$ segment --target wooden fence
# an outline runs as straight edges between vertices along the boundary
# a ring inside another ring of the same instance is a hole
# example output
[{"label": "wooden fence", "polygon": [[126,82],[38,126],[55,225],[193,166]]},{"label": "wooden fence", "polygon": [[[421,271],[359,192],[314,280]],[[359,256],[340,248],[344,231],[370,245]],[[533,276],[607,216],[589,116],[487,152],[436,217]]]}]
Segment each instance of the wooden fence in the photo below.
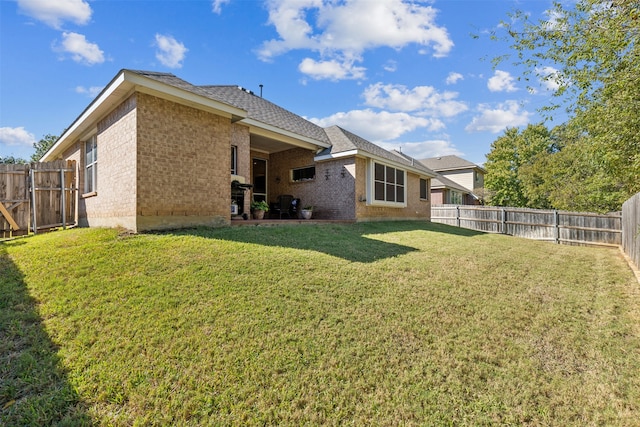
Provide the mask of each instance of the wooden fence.
[{"label": "wooden fence", "polygon": [[632,260],[639,269],[640,267],[640,193],[638,193],[623,204],[622,213],[623,217],[622,236],[622,246],[623,250]]},{"label": "wooden fence", "polygon": [[622,243],[622,215],[619,213],[603,215],[590,213],[584,213],[504,207],[453,205],[434,205],[431,209],[431,221],[485,232],[506,234],[531,239],[549,241],[557,243],[583,245],[618,246]]},{"label": "wooden fence", "polygon": [[0,164],[0,232],[2,237],[25,234],[51,228],[72,226],[77,224],[77,206],[76,165],[75,161],[60,161],[44,163],[18,164]]}]

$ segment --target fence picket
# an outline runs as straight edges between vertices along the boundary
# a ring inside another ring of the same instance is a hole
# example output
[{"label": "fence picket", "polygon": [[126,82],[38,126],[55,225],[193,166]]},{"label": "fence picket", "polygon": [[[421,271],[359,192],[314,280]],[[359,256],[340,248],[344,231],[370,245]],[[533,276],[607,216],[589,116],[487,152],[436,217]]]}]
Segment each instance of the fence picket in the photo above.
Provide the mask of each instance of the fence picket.
[{"label": "fence picket", "polygon": [[557,243],[574,244],[602,245],[609,246],[620,245],[622,241],[622,215],[618,213],[603,215],[591,213],[568,212],[553,210],[544,210],[504,207],[453,205],[432,205],[432,221],[480,231],[505,234],[537,240],[552,241]]}]

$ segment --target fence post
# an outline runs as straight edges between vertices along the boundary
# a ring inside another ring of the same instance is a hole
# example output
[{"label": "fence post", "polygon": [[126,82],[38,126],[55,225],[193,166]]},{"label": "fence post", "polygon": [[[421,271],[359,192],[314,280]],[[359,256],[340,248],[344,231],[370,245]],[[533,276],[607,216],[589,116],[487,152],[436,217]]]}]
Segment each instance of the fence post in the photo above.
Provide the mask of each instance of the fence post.
[{"label": "fence post", "polygon": [[557,210],[554,210],[554,239],[556,244],[560,244],[559,227],[559,214]]},{"label": "fence post", "polygon": [[65,195],[65,170],[63,167],[60,171],[61,185],[61,207],[62,223],[63,229],[66,229],[66,209],[65,202],[66,204]]},{"label": "fence post", "polygon": [[461,222],[460,221],[460,208],[457,204],[456,209],[456,221],[457,227],[460,227]]},{"label": "fence post", "polygon": [[507,230],[506,229],[506,217],[507,217],[505,208],[503,206],[501,209],[501,232],[502,234],[506,234]]},{"label": "fence post", "polygon": [[35,176],[33,166],[29,170],[29,179],[30,183],[29,187],[31,192],[31,204],[33,223],[33,230],[34,234],[37,234],[37,212],[36,199],[35,180]]}]

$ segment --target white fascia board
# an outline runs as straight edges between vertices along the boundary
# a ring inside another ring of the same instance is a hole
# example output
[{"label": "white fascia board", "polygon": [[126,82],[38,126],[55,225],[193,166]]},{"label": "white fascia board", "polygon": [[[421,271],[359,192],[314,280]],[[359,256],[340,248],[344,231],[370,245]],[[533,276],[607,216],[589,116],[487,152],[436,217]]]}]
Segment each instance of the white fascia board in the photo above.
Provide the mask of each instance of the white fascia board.
[{"label": "white fascia board", "polygon": [[341,152],[338,153],[319,156],[314,157],[314,162],[318,162],[336,159],[347,157],[356,156],[360,154],[360,152],[356,149],[357,150],[353,150]]},{"label": "white fascia board", "polygon": [[[89,125],[95,127],[95,124],[87,123],[90,117],[96,113],[117,90],[125,88],[125,73],[121,71],[102,91],[76,119],[66,131],[60,136],[58,140],[43,156],[39,162],[55,160],[57,155],[66,148],[66,145],[76,134],[85,132]],[[128,92],[130,89],[123,89]]]},{"label": "white fascia board", "polygon": [[124,71],[126,80],[135,85],[137,91],[182,104],[196,108],[208,110],[216,114],[224,117],[237,119],[237,117],[245,118],[247,115],[247,111],[212,99],[156,80],[128,71]]},{"label": "white fascia board", "polygon": [[373,160],[377,162],[382,163],[401,169],[406,170],[418,175],[431,178],[437,177],[435,175],[414,167],[369,153],[361,150],[356,149],[354,150],[347,151],[321,156],[316,156],[313,160],[317,162],[353,156],[357,156]]},{"label": "white fascia board", "polygon": [[319,147],[328,148],[330,144],[286,130],[249,118],[245,118],[239,123],[242,124],[248,125],[250,129],[250,133],[266,137],[301,147],[315,150]]},{"label": "white fascia board", "polygon": [[148,78],[127,70],[122,70],[89,105],[42,158],[40,161],[46,161],[55,160],[72,140],[86,133],[88,127],[95,127],[96,122],[135,90],[196,108],[206,110],[233,120],[242,119],[248,115],[246,111],[176,87]]}]

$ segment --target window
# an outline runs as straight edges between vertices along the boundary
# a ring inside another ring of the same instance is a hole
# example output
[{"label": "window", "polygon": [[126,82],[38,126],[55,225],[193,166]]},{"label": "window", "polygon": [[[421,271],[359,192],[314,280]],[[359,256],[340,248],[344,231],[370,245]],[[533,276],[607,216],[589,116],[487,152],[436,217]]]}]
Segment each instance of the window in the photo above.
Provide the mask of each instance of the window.
[{"label": "window", "polygon": [[420,199],[423,200],[428,200],[428,183],[426,179],[420,178]]},{"label": "window", "polygon": [[237,175],[237,146],[231,146],[231,174],[233,175]]},{"label": "window", "polygon": [[291,180],[294,182],[310,181],[315,179],[315,166],[309,166],[311,167],[297,168],[291,170]]},{"label": "window", "polygon": [[92,193],[97,191],[97,138],[94,136],[85,142],[85,193]]},{"label": "window", "polygon": [[373,198],[374,202],[387,202],[405,205],[405,171],[373,161]]},{"label": "window", "polygon": [[455,191],[452,190],[450,193],[450,198],[449,202],[450,204],[454,204],[461,205],[462,203],[463,196],[462,193]]}]

